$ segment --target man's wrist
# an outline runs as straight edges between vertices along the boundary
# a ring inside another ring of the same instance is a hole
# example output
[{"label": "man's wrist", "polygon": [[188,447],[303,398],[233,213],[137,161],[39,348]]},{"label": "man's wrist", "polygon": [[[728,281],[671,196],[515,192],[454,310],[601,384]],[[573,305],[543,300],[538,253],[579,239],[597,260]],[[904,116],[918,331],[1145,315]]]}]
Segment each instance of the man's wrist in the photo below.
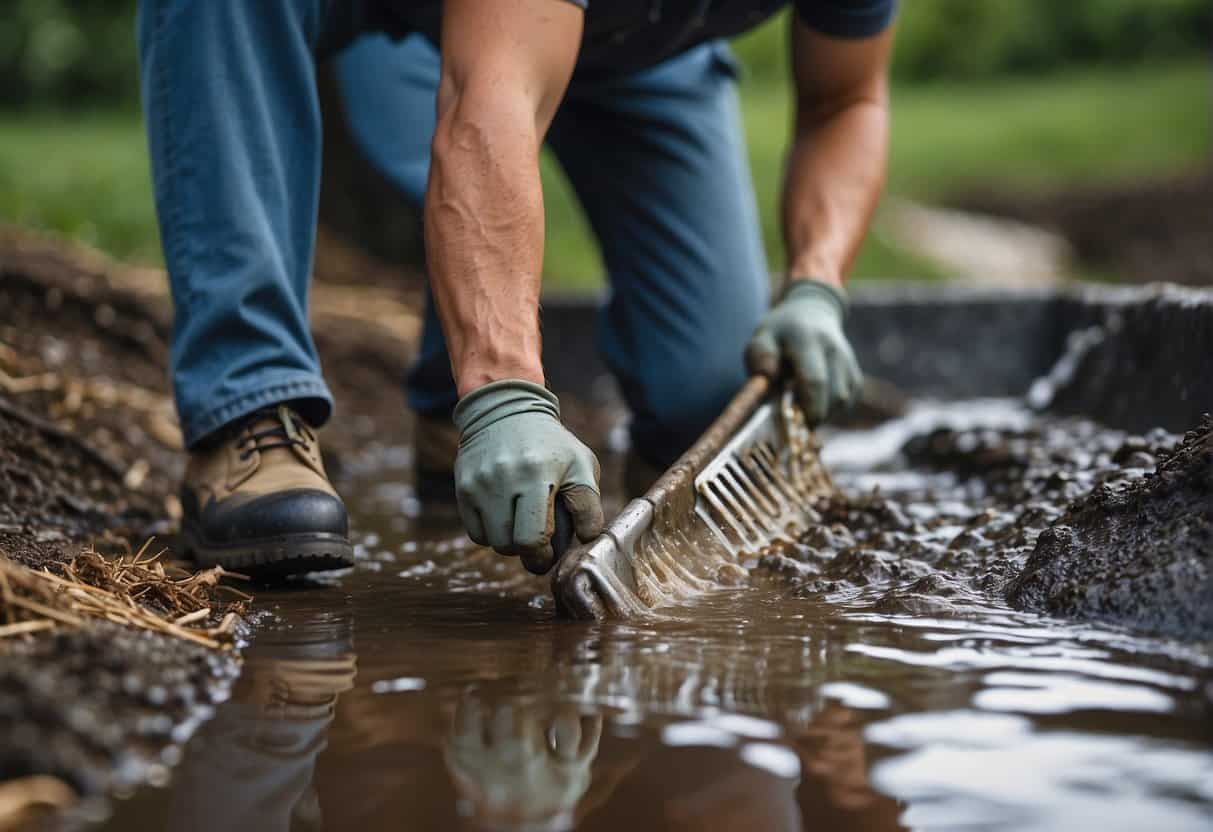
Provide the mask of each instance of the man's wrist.
[{"label": "man's wrist", "polygon": [[488,384],[506,380],[518,380],[525,381],[544,387],[545,377],[541,363],[537,362],[520,361],[515,363],[474,364],[461,368],[456,379],[457,392],[460,398]]},{"label": "man's wrist", "polygon": [[845,288],[845,283],[841,270],[820,265],[816,269],[793,262],[787,272],[787,280],[789,284],[799,281],[813,281],[825,284],[841,290]]}]

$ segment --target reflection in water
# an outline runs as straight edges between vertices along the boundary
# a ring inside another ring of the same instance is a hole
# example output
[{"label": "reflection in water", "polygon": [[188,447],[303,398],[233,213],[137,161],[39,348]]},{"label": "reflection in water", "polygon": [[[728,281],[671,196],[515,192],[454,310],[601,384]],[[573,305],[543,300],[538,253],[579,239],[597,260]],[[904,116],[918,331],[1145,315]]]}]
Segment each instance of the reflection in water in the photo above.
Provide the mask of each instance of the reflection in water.
[{"label": "reflection in water", "polygon": [[352,688],[356,673],[350,616],[322,613],[291,628],[265,627],[247,654],[243,671],[231,697],[192,745],[176,777],[168,812],[172,828],[186,830],[320,830],[324,825],[314,783],[315,758],[323,751],[339,695]]},{"label": "reflection in water", "polygon": [[602,730],[602,715],[582,715],[575,706],[544,706],[515,699],[494,702],[477,692],[468,692],[459,701],[444,744],[446,765],[458,792],[460,812],[474,825],[489,828],[528,828],[563,829],[572,828],[575,810],[591,783],[591,766],[598,753]]}]

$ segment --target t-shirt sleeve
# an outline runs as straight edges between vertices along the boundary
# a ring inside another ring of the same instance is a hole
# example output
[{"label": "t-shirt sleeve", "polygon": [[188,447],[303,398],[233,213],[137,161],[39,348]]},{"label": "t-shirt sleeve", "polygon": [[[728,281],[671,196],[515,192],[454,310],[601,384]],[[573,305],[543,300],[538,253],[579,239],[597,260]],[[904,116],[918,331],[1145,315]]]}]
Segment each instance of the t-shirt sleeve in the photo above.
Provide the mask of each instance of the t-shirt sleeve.
[{"label": "t-shirt sleeve", "polygon": [[898,0],[795,0],[795,6],[800,17],[809,27],[829,36],[845,38],[861,38],[875,35],[886,29],[896,14]]}]

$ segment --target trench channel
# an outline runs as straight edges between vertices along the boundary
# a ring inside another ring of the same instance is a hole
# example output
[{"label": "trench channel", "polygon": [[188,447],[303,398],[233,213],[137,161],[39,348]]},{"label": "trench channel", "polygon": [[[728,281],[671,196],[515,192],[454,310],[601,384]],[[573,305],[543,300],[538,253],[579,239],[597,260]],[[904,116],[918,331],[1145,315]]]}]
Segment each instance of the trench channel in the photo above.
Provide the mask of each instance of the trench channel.
[{"label": "trench channel", "polygon": [[234,694],[165,771],[165,784],[116,803],[107,829],[343,830],[458,829],[762,830],[950,828],[1061,829],[1209,829],[1213,824],[1213,658],[1210,646],[1143,637],[1115,627],[1068,622],[1016,611],[1002,601],[1006,582],[1030,551],[1034,537],[1068,500],[1100,482],[1143,476],[1157,449],[1177,439],[1158,432],[1138,439],[1081,420],[1041,417],[1014,400],[917,403],[901,420],[826,435],[824,457],[846,499],[817,509],[825,521],[814,535],[751,559],[748,586],[722,588],[638,622],[576,623],[557,619],[546,583],[465,541],[451,518],[421,516],[411,490],[408,450],[369,448],[340,482],[357,527],[358,566],[346,573],[259,595],[260,621]]}]

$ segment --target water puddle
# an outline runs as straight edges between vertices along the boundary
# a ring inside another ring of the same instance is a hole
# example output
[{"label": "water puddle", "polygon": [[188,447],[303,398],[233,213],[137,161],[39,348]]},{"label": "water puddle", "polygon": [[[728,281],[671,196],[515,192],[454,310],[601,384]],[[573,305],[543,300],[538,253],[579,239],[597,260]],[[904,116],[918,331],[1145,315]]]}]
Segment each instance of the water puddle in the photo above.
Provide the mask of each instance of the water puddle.
[{"label": "water puddle", "polygon": [[[907,461],[899,452],[911,436],[935,436],[935,428],[1026,430],[1034,417],[1006,402],[918,409],[900,423],[830,437],[826,452],[844,490],[857,495],[878,488],[907,522],[873,531],[862,524],[754,564],[754,586],[713,592],[644,622],[592,624],[556,620],[546,585],[505,560],[468,546],[452,523],[416,520],[405,453],[382,448],[369,452],[344,487],[360,528],[358,568],[325,582],[260,595],[265,616],[234,695],[191,743],[167,787],[143,791],[116,806],[111,829],[336,830],[464,829],[526,830],[1101,829],[1209,829],[1213,823],[1213,670],[1209,649],[1015,612],[985,591],[1003,553],[1027,544],[989,532],[1010,522],[1041,523],[1048,515],[1047,491],[1088,488],[1123,437],[1098,435],[1075,423],[1046,429],[1008,484],[1041,482],[1021,503],[1042,503],[1025,515],[996,479],[974,483],[950,454],[958,447],[991,457],[991,432],[924,446]],[[846,535],[887,548],[904,544],[924,571],[899,571],[874,554],[840,571],[820,562]],[[1067,446],[1071,465],[1060,480],[1040,470],[1038,446]],[[955,555],[976,514],[986,523],[981,540]]]}]

